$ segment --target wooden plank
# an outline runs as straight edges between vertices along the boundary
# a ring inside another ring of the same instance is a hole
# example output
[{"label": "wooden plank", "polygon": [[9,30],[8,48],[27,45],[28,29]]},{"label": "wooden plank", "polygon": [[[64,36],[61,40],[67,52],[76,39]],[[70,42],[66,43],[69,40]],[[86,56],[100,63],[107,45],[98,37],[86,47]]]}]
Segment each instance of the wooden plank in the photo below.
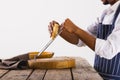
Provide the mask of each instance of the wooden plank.
[{"label": "wooden plank", "polygon": [[[104,80],[102,78],[95,69],[91,66],[90,65],[87,60],[84,59],[82,62],[83,66],[82,66],[85,71],[85,72],[87,76],[90,80],[96,80],[94,79],[100,80]],[[79,59],[78,58],[78,60],[79,60]],[[91,78],[91,76],[92,76],[92,77]]]},{"label": "wooden plank", "polygon": [[27,80],[43,80],[45,74],[47,70],[36,69],[36,71],[35,69],[31,75]]},{"label": "wooden plank", "polygon": [[100,76],[95,70],[91,65],[90,67],[90,64],[84,59],[80,58],[76,58],[76,68],[74,68],[72,69],[73,75],[74,80],[103,80]]},{"label": "wooden plank", "polygon": [[31,73],[33,71],[29,69],[27,70],[12,70],[2,77],[0,80],[26,80]]},{"label": "wooden plank", "polygon": [[73,76],[74,80],[87,80],[88,79],[86,75],[84,75],[85,72],[82,66],[84,64],[81,64],[83,60],[82,58],[75,58],[76,60],[76,68],[73,68],[72,71]]},{"label": "wooden plank", "polygon": [[55,70],[48,70],[44,78],[44,80],[72,80],[72,78],[71,74],[70,69],[59,69]]},{"label": "wooden plank", "polygon": [[10,70],[4,70],[0,69],[0,78],[8,72]]}]

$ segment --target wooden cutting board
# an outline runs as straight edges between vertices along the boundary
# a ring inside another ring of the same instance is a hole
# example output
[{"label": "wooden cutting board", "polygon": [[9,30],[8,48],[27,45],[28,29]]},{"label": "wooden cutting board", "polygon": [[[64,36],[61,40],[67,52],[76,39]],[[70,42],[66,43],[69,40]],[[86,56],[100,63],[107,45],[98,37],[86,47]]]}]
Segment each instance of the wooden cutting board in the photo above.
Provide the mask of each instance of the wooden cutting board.
[{"label": "wooden cutting board", "polygon": [[71,68],[75,67],[75,59],[67,57],[55,57],[51,58],[47,58],[39,59],[34,60],[34,59],[28,61],[29,68],[36,69],[56,69],[67,68]]}]

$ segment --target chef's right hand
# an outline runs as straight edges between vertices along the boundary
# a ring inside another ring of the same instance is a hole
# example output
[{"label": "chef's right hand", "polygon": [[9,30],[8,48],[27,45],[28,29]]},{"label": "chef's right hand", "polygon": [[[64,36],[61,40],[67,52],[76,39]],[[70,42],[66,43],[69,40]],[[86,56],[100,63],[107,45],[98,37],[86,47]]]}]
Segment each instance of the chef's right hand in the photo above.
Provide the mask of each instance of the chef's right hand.
[{"label": "chef's right hand", "polygon": [[59,27],[58,34],[62,29],[62,27],[60,26],[58,22],[54,21],[51,21],[48,26],[48,30],[50,34],[50,38],[52,36],[53,30],[54,25],[57,24],[59,25]]}]

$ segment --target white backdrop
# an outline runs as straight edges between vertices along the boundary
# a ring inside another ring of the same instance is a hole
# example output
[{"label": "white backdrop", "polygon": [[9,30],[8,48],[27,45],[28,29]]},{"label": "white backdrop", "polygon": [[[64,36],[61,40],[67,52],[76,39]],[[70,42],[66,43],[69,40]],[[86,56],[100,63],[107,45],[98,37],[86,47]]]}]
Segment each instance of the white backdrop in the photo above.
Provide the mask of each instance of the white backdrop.
[{"label": "white backdrop", "polygon": [[[106,7],[104,6],[100,0],[0,0],[0,56],[1,54],[0,58],[8,58],[21,54],[28,52],[35,51],[39,51],[48,41],[50,39],[48,29],[48,25],[50,21],[55,20],[61,23],[67,18],[69,18],[77,25],[84,29],[86,29],[87,26],[95,21],[96,19]],[[55,56],[79,56],[87,59],[91,65],[93,65],[94,57],[94,52],[87,47],[80,48],[68,43],[60,37],[57,37],[57,38],[49,47],[46,51],[50,51],[55,52]]]}]

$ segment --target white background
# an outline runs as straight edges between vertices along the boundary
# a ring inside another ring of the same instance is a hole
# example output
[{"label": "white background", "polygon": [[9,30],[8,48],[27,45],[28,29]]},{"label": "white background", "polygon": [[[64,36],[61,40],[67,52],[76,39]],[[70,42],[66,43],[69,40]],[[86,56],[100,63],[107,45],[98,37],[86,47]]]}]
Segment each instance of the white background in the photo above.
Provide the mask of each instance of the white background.
[{"label": "white background", "polygon": [[[48,29],[48,25],[50,21],[55,20],[59,22],[61,24],[66,18],[70,18],[75,24],[84,29],[86,29],[88,25],[89,25],[95,21],[96,19],[96,17],[100,16],[101,12],[107,7],[102,4],[101,0],[0,0],[0,58],[4,58],[2,59],[8,58],[21,54],[33,51],[39,51],[49,40],[50,39]],[[57,37],[57,38],[49,47],[46,51],[54,52],[56,54],[53,56],[77,56],[81,57],[86,58],[91,65],[93,65],[94,59],[94,52],[87,47],[82,47],[84,48],[77,47],[74,45],[70,44],[64,40],[60,37]]]}]

